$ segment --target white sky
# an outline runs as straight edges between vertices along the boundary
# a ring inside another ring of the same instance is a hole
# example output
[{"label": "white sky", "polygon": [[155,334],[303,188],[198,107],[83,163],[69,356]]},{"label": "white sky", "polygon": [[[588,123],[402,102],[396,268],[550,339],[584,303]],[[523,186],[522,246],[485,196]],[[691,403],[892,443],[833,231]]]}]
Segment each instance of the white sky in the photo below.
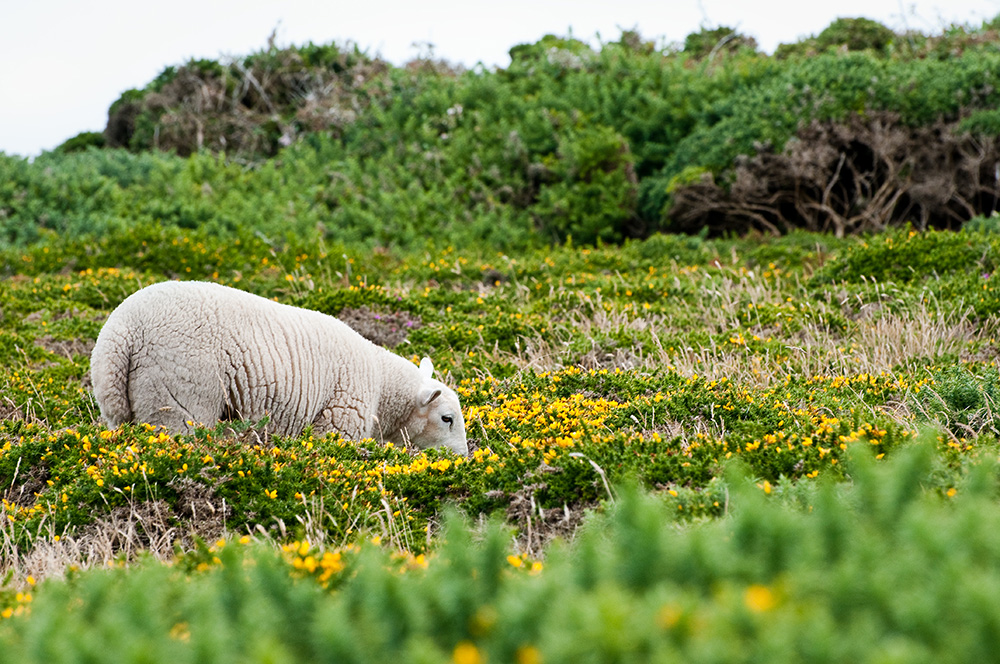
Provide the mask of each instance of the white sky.
[{"label": "white sky", "polygon": [[755,38],[765,51],[820,31],[837,17],[869,17],[896,29],[938,31],[952,23],[977,24],[1000,13],[1000,0],[838,0],[834,3],[805,0],[673,0],[493,0],[352,0],[283,0],[173,0],[164,3],[139,0],[0,0],[0,152],[28,156],[53,147],[81,131],[103,131],[108,107],[125,89],[143,87],[167,65],[178,65],[191,58],[245,55],[265,47],[268,35],[276,28],[278,46],[350,40],[398,65],[422,52],[413,44],[432,42],[435,56],[470,66],[480,62],[488,66],[507,66],[510,46],[536,41],[546,33],[568,34],[596,44],[596,35],[607,41],[618,39],[621,29],[637,29],[644,38],[662,43],[677,42],[702,26],[727,25]]}]

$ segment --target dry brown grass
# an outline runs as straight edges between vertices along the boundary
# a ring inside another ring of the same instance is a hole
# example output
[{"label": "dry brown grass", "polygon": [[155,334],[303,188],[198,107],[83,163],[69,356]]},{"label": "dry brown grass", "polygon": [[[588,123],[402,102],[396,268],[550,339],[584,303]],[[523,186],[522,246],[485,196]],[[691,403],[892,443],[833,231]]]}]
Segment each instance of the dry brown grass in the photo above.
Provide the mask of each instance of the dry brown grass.
[{"label": "dry brown grass", "polygon": [[[21,586],[29,576],[38,581],[51,577],[62,577],[67,571],[104,567],[120,562],[131,563],[141,555],[148,555],[161,560],[168,560],[175,555],[174,545],[186,541],[190,544],[195,533],[184,531],[172,520],[170,507],[160,500],[142,503],[134,503],[115,509],[92,523],[74,532],[56,532],[50,523],[43,520],[34,534],[31,547],[23,550],[16,542],[20,539],[1,508],[0,517],[4,525],[0,533],[0,578],[11,577],[13,587]],[[226,533],[213,533],[217,537]],[[212,535],[202,532],[199,536]]]},{"label": "dry brown grass", "polygon": [[[231,511],[224,502],[217,499],[210,488],[185,478],[180,478],[171,483],[178,492],[178,502],[173,506],[162,500],[139,502],[130,500],[128,504],[115,508],[86,526],[57,532],[51,523],[43,519],[32,535],[30,548],[25,548],[16,543],[23,540],[0,505],[0,578],[10,588],[26,588],[29,576],[37,583],[49,577],[62,578],[69,572],[133,563],[142,558],[150,557],[163,562],[171,562],[178,554],[195,550],[198,540],[210,544],[222,539],[230,540],[245,536],[278,549],[293,537],[293,530],[279,518],[270,530],[258,524],[254,529],[243,532],[231,530],[225,522]],[[354,521],[346,525],[349,531],[380,539],[389,546],[401,550],[414,550],[418,534],[414,533],[403,514],[407,508],[404,500],[390,496],[366,514],[355,513]],[[334,518],[320,500],[304,499],[304,515],[298,518],[294,531],[314,545],[324,549],[332,549],[349,544],[349,538],[333,539],[329,527]]]},{"label": "dry brown grass", "polygon": [[[803,287],[745,274],[693,276],[699,292],[683,326],[663,314],[646,315],[619,307],[606,308],[600,295],[576,290],[580,305],[547,332],[521,336],[513,352],[497,349],[483,349],[489,361],[510,363],[525,371],[549,371],[576,365],[587,369],[612,368],[650,372],[673,370],[685,376],[697,375],[711,379],[728,378],[754,388],[769,388],[790,378],[881,373],[915,369],[936,357],[965,355],[997,334],[1000,324],[996,319],[974,324],[963,306],[947,313],[938,303],[921,302],[902,305],[889,293],[877,293],[884,303],[849,303],[830,296],[827,301],[806,300]],[[748,325],[740,318],[748,303],[785,303],[789,291],[801,293],[790,298],[807,312],[796,325]],[[652,347],[602,345],[596,340],[614,333],[652,338]],[[684,346],[668,345],[664,340],[682,338],[696,329],[709,339],[706,343]],[[726,340],[740,335],[772,340],[764,350]],[[582,334],[592,340],[592,348],[583,352],[573,348],[570,340]],[[844,328],[824,323],[832,319],[846,320]]]}]

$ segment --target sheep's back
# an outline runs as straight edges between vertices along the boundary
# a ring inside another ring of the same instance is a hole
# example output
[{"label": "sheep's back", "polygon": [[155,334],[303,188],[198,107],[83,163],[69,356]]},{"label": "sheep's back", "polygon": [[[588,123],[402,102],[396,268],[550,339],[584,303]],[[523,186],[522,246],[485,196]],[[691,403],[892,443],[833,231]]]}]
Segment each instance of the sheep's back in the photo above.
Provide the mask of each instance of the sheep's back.
[{"label": "sheep's back", "polygon": [[258,420],[268,415],[273,431],[287,434],[298,433],[331,400],[357,410],[367,420],[377,408],[378,376],[375,347],[341,321],[317,312],[292,307],[221,285],[199,282],[165,282],[139,291],[122,304],[120,318],[135,330],[141,331],[136,350],[137,366],[184,385],[205,387],[211,398],[223,399],[221,418]]}]

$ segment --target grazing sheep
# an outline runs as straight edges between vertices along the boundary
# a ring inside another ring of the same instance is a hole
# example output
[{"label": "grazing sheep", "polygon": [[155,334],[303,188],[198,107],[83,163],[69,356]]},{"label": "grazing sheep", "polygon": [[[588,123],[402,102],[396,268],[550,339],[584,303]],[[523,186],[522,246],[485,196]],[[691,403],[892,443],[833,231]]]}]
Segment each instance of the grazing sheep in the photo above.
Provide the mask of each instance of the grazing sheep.
[{"label": "grazing sheep", "polygon": [[92,354],[91,369],[94,393],[104,419],[111,427],[130,420],[162,425],[175,432],[189,432],[194,425],[234,419],[257,420],[269,416],[269,429],[282,435],[295,435],[311,424],[318,434],[334,431],[354,440],[372,437],[400,444],[409,441],[421,448],[442,446],[464,455],[468,452],[463,417],[456,392],[432,377],[433,365],[426,357],[419,366],[367,340],[336,318],[314,311],[297,308],[217,284],[201,282],[165,282],[149,286],[131,295],[112,312],[100,333]]}]

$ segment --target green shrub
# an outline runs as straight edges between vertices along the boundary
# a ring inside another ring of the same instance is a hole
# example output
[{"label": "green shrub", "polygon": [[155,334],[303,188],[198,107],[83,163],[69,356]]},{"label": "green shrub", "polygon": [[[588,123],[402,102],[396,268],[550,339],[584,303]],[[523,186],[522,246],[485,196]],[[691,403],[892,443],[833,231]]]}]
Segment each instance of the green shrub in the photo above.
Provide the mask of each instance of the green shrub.
[{"label": "green shrub", "polygon": [[574,241],[585,244],[597,242],[620,242],[624,237],[634,234],[629,227],[636,219],[635,203],[636,195],[636,183],[627,142],[609,127],[574,129],[560,139],[557,155],[546,162],[555,182],[541,188],[538,201],[531,210],[538,217],[541,232],[559,242],[573,236]]},{"label": "green shrub", "polygon": [[859,51],[870,50],[877,53],[887,53],[889,48],[897,37],[893,31],[880,23],[866,18],[838,18],[817,35],[816,44],[818,48],[825,49],[844,45],[851,51]]},{"label": "green shrub", "polygon": [[1000,110],[994,109],[976,110],[958,124],[956,130],[962,132],[966,132],[990,138],[995,138],[1000,136]]},{"label": "green shrub", "polygon": [[97,132],[83,132],[65,141],[54,149],[54,152],[65,153],[85,151],[89,148],[101,148],[105,147],[105,138],[103,133]]},{"label": "green shrub", "polygon": [[953,366],[933,373],[933,386],[911,396],[916,411],[923,417],[944,427],[957,437],[969,439],[984,433],[1000,435],[1000,420],[996,414],[1000,401],[1000,379],[994,367],[979,376],[960,366]]},{"label": "green shrub", "polygon": [[975,216],[963,225],[962,230],[968,233],[980,233],[986,235],[994,235],[1000,233],[1000,215],[995,212],[988,216]]},{"label": "green shrub", "polygon": [[918,233],[913,231],[900,231],[870,238],[862,243],[851,247],[834,261],[825,265],[813,278],[818,281],[842,281],[856,283],[866,279],[882,282],[890,281],[898,283],[919,282],[929,278],[939,279],[944,276],[979,276],[981,272],[992,272],[997,264],[1000,247],[990,236],[971,233],[955,233],[944,231],[930,231]]},{"label": "green shrub", "polygon": [[[816,39],[849,46],[850,52],[784,60],[760,54],[742,35],[726,42],[722,27],[689,35],[684,51],[656,48],[629,31],[595,49],[578,40],[548,35],[536,43],[515,46],[507,69],[465,71],[445,65],[395,68],[352,47],[329,44],[263,50],[231,63],[197,60],[166,69],[144,88],[127,91],[110,106],[105,145],[142,152],[131,159],[111,150],[103,161],[97,150],[75,151],[101,142],[96,134],[70,139],[63,149],[30,163],[4,157],[0,169],[0,243],[22,247],[54,234],[93,237],[121,234],[134,223],[154,223],[225,234],[248,228],[280,241],[289,235],[369,247],[485,246],[505,252],[574,239],[578,244],[617,241],[671,228],[670,207],[674,191],[705,176],[728,188],[736,158],[783,149],[790,138],[812,121],[836,121],[880,111],[896,112],[905,126],[966,119],[960,130],[989,135],[992,110],[1000,99],[992,74],[999,65],[986,28],[965,38],[979,40],[941,58],[895,52],[886,28],[862,19],[840,19]],[[727,57],[706,59],[721,39]]]},{"label": "green shrub", "polygon": [[732,28],[724,26],[713,28],[704,28],[696,32],[688,34],[685,38],[683,46],[683,53],[695,59],[701,59],[718,52],[730,53],[745,49],[756,51],[756,42],[753,38],[739,33]]},{"label": "green shrub", "polygon": [[21,614],[0,621],[0,644],[9,658],[26,664],[80,660],[168,662],[316,661],[363,662],[391,659],[402,662],[491,661],[759,661],[858,661],[901,656],[908,660],[970,661],[988,658],[993,649],[991,594],[1000,584],[992,559],[997,555],[996,462],[981,461],[945,495],[921,488],[934,471],[930,446],[916,445],[890,464],[876,464],[863,449],[851,454],[851,486],[764,484],[730,471],[721,507],[728,516],[678,527],[676,496],[621,489],[617,500],[591,516],[573,543],[552,545],[538,564],[511,552],[509,533],[493,521],[477,529],[452,513],[446,517],[438,547],[424,559],[395,555],[375,545],[324,551],[296,541],[277,554],[271,547],[225,543],[200,549],[171,567],[151,561],[130,569],[93,570],[41,584]]}]

